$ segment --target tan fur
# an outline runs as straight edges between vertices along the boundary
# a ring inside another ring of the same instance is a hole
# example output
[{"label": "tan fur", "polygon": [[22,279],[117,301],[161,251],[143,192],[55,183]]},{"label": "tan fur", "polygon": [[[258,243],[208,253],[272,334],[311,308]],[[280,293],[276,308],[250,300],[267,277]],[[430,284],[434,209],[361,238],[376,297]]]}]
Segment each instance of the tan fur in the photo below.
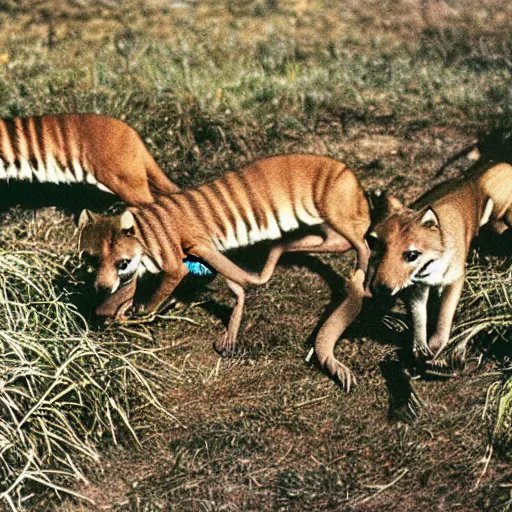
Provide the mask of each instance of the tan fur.
[{"label": "tan fur", "polygon": [[127,203],[133,205],[148,204],[154,201],[154,194],[166,194],[178,191],[178,187],[171,183],[159,167],[135,130],[125,123],[117,119],[91,114],[64,114],[0,120],[0,180],[22,180],[55,183],[88,183],[115,194]]},{"label": "tan fur", "polygon": [[[162,284],[146,306],[146,312],[155,312],[189,271],[183,261],[188,254],[198,257],[222,274],[238,298],[224,340],[216,344],[218,351],[231,351],[235,345],[245,299],[245,287],[250,284],[265,284],[270,278],[282,253],[293,251],[322,252],[343,252],[354,246],[358,257],[358,268],[366,272],[369,252],[364,236],[370,224],[369,205],[363,190],[352,172],[343,164],[329,158],[307,155],[287,155],[263,159],[236,173],[232,172],[211,183],[192,190],[157,198],[155,204],[140,208],[131,208],[120,217],[96,220],[83,213],[80,250],[97,260],[96,287],[113,291],[146,270],[163,273]],[[227,250],[251,245],[261,240],[275,241],[260,275],[247,273],[222,254]],[[321,364],[328,364],[336,374],[333,348],[337,337],[333,334],[321,342]],[[129,259],[130,276],[119,272],[119,262],[124,260],[123,267]],[[115,315],[115,299],[110,299],[103,311]],[[127,222],[132,214],[132,222]]]},{"label": "tan fur", "polygon": [[[374,293],[385,291],[393,295],[403,290],[413,323],[415,354],[438,356],[448,342],[454,315],[464,282],[466,260],[471,242],[477,235],[482,224],[488,221],[510,227],[512,207],[512,165],[486,163],[477,165],[469,171],[467,178],[447,182],[436,187],[418,200],[410,208],[391,206],[389,215],[375,226],[371,234],[375,241],[376,247],[372,254],[373,278],[371,284]],[[427,338],[427,303],[431,288],[439,294],[440,308],[432,335]]]}]

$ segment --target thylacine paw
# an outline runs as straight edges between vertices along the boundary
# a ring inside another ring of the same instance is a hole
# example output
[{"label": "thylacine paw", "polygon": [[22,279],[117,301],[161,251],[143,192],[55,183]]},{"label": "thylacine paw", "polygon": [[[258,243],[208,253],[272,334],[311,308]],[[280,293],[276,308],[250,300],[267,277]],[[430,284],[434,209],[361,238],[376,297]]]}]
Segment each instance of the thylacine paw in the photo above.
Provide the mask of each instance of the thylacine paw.
[{"label": "thylacine paw", "polygon": [[350,392],[351,388],[357,385],[356,379],[350,369],[333,357],[328,357],[323,365],[334,379],[339,381],[342,387],[346,392]]},{"label": "thylacine paw", "polygon": [[415,342],[413,349],[413,355],[415,360],[417,361],[431,357],[434,355],[429,349],[427,345],[423,344],[416,344]]},{"label": "thylacine paw", "polygon": [[214,347],[217,352],[223,357],[231,357],[235,355],[236,351],[236,339],[232,339],[232,338],[227,331],[222,337],[222,338],[218,340],[214,343]]},{"label": "thylacine paw", "polygon": [[426,362],[426,366],[425,373],[436,376],[449,378],[450,377],[455,377],[458,372],[454,370],[448,360],[444,357],[436,357]]},{"label": "thylacine paw", "polygon": [[155,319],[157,315],[156,311],[153,312],[146,315],[136,315],[124,316],[121,318],[117,318],[110,323],[113,323],[124,325],[148,324]]},{"label": "thylacine paw", "polygon": [[452,366],[456,369],[462,370],[466,367],[467,359],[467,343],[461,343],[457,345],[449,355],[449,359]]}]

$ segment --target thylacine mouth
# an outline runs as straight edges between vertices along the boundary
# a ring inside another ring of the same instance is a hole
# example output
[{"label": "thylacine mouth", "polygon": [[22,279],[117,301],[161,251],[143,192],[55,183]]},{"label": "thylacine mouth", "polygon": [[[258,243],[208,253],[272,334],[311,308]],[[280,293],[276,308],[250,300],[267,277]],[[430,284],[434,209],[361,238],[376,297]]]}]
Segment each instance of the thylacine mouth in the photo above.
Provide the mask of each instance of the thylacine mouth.
[{"label": "thylacine mouth", "polygon": [[431,274],[427,271],[431,264],[435,262],[435,259],[431,259],[426,263],[416,272],[412,278],[413,279],[419,278],[422,279],[427,277]]}]

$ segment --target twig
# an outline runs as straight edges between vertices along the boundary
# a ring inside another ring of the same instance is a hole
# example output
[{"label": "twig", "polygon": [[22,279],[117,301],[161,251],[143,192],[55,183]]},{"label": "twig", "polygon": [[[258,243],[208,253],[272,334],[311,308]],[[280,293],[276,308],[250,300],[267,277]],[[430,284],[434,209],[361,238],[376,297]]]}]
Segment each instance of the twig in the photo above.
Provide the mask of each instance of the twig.
[{"label": "twig", "polygon": [[121,325],[117,327],[119,328],[117,329],[128,334],[131,334],[147,340],[149,341],[153,341],[153,336],[149,334],[131,329],[125,326]]},{"label": "twig", "polygon": [[320,402],[328,398],[329,398],[330,395],[326,395],[321,397],[320,397],[306,401],[298,403],[299,404],[294,404],[291,406],[287,408],[290,408],[297,409],[303,407]]},{"label": "twig", "polygon": [[489,443],[486,449],[486,454],[481,461],[485,461],[484,467],[480,475],[475,484],[471,490],[471,492],[472,492],[479,488],[480,485],[483,478],[487,471],[490,462],[492,458],[493,450],[493,445]]},{"label": "twig", "polygon": [[377,492],[361,500],[356,500],[354,504],[361,504],[365,503],[369,501],[394,485],[400,480],[408,473],[408,469],[406,467],[397,477],[388,484],[384,485],[380,485],[368,486],[366,487],[372,488],[376,488]]}]

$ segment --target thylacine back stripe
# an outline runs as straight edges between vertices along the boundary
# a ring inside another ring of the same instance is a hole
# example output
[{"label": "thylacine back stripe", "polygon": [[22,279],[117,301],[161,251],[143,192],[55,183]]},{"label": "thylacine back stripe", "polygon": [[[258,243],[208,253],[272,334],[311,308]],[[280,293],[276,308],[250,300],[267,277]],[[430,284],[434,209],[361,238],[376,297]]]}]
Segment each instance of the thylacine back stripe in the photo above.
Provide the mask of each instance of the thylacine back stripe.
[{"label": "thylacine back stripe", "polygon": [[192,191],[188,191],[180,197],[181,209],[185,209],[189,211],[193,217],[198,218],[203,226],[208,226],[207,220],[208,222],[207,212],[204,212],[204,209],[197,199],[193,196]]},{"label": "thylacine back stripe", "polygon": [[80,137],[76,130],[76,123],[74,118],[70,118],[68,125],[68,139],[70,158],[68,167],[75,180],[78,181],[78,177],[76,168],[76,164],[79,160],[80,150]]},{"label": "thylacine back stripe", "polygon": [[[266,173],[261,173],[260,175],[262,179],[263,183],[263,190],[267,191],[266,198],[266,203],[270,208],[272,214],[274,218],[278,222],[278,218],[279,209],[274,200],[274,196],[271,191],[272,190],[272,186],[268,181]],[[267,212],[266,216],[269,214]]]},{"label": "thylacine back stripe", "polygon": [[168,244],[162,243],[161,236],[159,236],[159,224],[158,219],[148,206],[139,210],[140,220],[142,223],[146,225],[141,231],[143,235],[144,241],[149,250],[150,254],[155,255],[160,255],[162,258],[162,252]]},{"label": "thylacine back stripe", "polygon": [[[66,166],[66,159],[64,147],[64,138],[61,129],[61,123],[56,118],[46,119],[45,127],[47,128],[45,132],[47,139],[53,150],[51,153],[57,165],[63,170]],[[47,152],[46,156],[50,157],[50,152]]]},{"label": "thylacine back stripe", "polygon": [[39,150],[41,161],[42,166],[46,167],[47,158],[45,137],[43,125],[43,120],[41,116],[32,117],[33,121],[33,125],[36,136],[37,143]]},{"label": "thylacine back stripe", "polygon": [[5,136],[5,130],[4,125],[2,120],[0,120],[0,158],[2,162],[6,162],[8,158],[6,149],[5,148],[5,140],[4,142]]},{"label": "thylacine back stripe", "polygon": [[[74,170],[77,181],[82,181],[84,178],[83,173],[85,169],[84,158],[84,152],[85,154],[84,146],[84,142],[82,137],[77,137],[77,154],[73,163]],[[82,176],[80,180],[80,177],[76,175],[76,169],[75,167],[77,163],[81,166],[82,170]]]},{"label": "thylacine back stripe", "polygon": [[28,128],[28,118],[19,118],[19,127],[20,151],[20,158],[25,158],[28,162],[31,158],[32,154],[31,139],[31,135]]},{"label": "thylacine back stripe", "polygon": [[[316,207],[318,204],[322,204],[321,198],[325,195],[326,191],[326,186],[327,178],[326,173],[321,172],[317,172],[316,178],[313,183],[313,200]],[[321,215],[325,214],[325,212],[320,212]]]},{"label": "thylacine back stripe", "polygon": [[2,159],[0,162],[0,178],[8,180],[9,178],[10,170],[12,162],[15,160],[14,149],[7,126],[6,122],[0,119],[0,147],[2,154]]},{"label": "thylacine back stripe", "polygon": [[[167,240],[171,241],[173,240],[172,231],[174,228],[168,221],[168,214],[167,209],[163,206],[155,203],[149,206],[148,208],[154,216],[156,221],[159,225],[160,229],[165,235]],[[176,259],[180,259],[180,255],[178,249],[178,244],[174,243],[164,243],[167,249],[171,248],[174,255]],[[155,233],[155,237],[157,241],[161,241],[162,237],[157,235],[160,233]]]},{"label": "thylacine back stripe", "polygon": [[159,248],[161,244],[159,242],[156,247],[156,242],[154,234],[149,223],[147,222],[146,217],[143,211],[139,210],[134,216],[138,228],[138,232],[141,237],[141,241],[143,245],[150,255],[160,254]]},{"label": "thylacine back stripe", "polygon": [[33,177],[33,171],[29,162],[31,158],[30,135],[27,128],[25,119],[21,118],[16,118],[15,123],[17,127],[18,137],[18,151],[17,160],[18,174],[17,178],[21,180],[28,180],[32,181]]},{"label": "thylacine back stripe", "polygon": [[36,125],[34,117],[29,117],[26,121],[26,130],[28,134],[29,143],[30,151],[30,158],[31,166],[37,169],[44,168],[44,159],[41,153],[38,137]]},{"label": "thylacine back stripe", "polygon": [[262,207],[262,202],[263,202],[261,197],[252,186],[245,173],[241,172],[238,176],[241,182],[247,197],[257,225],[259,230],[265,227],[266,223],[266,215],[264,210]]},{"label": "thylacine back stripe", "polygon": [[26,140],[23,131],[22,119],[18,118],[14,118],[13,123],[15,134],[14,140],[15,140],[14,146],[15,148],[15,159],[13,163],[18,172],[16,178],[22,178],[20,171],[22,164],[22,160],[27,153],[26,148]]},{"label": "thylacine back stripe", "polygon": [[[246,246],[259,241],[263,238],[262,233],[266,226],[259,222],[255,214],[254,198],[250,194],[249,184],[243,173],[234,173],[226,177],[226,181],[233,197],[237,202],[240,209],[242,219],[245,225],[245,232],[247,238],[243,240],[239,240],[240,243],[244,242]],[[260,215],[260,218],[266,218]]]},{"label": "thylacine back stripe", "polygon": [[212,219],[215,225],[219,229],[222,233],[224,229],[224,222],[222,218],[219,213],[219,209],[214,206],[211,200],[212,196],[205,192],[204,188],[200,186],[196,191],[207,205],[212,216]]},{"label": "thylacine back stripe", "polygon": [[57,123],[60,129],[65,128],[63,136],[63,146],[65,157],[65,162],[64,169],[72,169],[73,160],[72,141],[72,133],[71,120],[66,118],[67,119]]},{"label": "thylacine back stripe", "polygon": [[226,224],[223,230],[225,233],[225,237],[227,237],[229,229],[233,229],[236,224],[236,219],[219,185],[219,181],[213,181],[208,187],[213,193],[221,205],[221,210],[226,216]]},{"label": "thylacine back stripe", "polygon": [[[241,245],[246,245],[245,241],[247,229],[244,223],[236,203],[231,193],[225,178],[221,178],[215,183],[227,207],[232,220],[226,228],[227,230],[227,235],[225,241],[225,248],[228,249],[239,247]],[[244,241],[240,242],[240,237]]]},{"label": "thylacine back stripe", "polygon": [[236,173],[231,173],[225,176],[224,183],[229,196],[237,211],[241,224],[239,225],[238,223],[234,226],[235,230],[235,236],[240,246],[244,246],[249,245],[249,233],[252,228],[249,216],[252,212],[249,211],[250,205],[247,200],[243,201],[245,195],[243,185],[238,178]]},{"label": "thylacine back stripe", "polygon": [[214,218],[214,222],[212,226],[212,230],[209,234],[213,239],[214,243],[218,246],[218,249],[223,250],[224,248],[224,243],[220,240],[227,240],[229,233],[229,226],[231,222],[229,218],[229,210],[228,212],[222,199],[211,186],[207,185],[198,188],[198,192],[200,192],[207,202],[206,203],[211,210],[211,213]]},{"label": "thylacine back stripe", "polygon": [[197,191],[195,190],[189,190],[184,198],[188,201],[192,208],[192,210],[195,216],[198,217],[202,225],[209,227],[210,224],[211,212],[209,212],[207,206],[205,209],[205,204],[201,202],[201,197],[196,197]]},{"label": "thylacine back stripe", "polygon": [[16,127],[13,119],[4,120],[5,136],[6,136],[5,143],[7,145],[9,145],[11,154],[7,156],[9,164],[14,164],[17,156],[17,140]]},{"label": "thylacine back stripe", "polygon": [[[149,221],[155,237],[155,243],[160,245],[162,254],[166,251],[172,250],[172,252],[177,260],[181,259],[182,255],[179,244],[168,242],[174,240],[173,232],[174,226],[169,223],[169,219],[167,211],[165,207],[156,203],[153,203],[146,208],[149,217]],[[166,240],[162,247],[162,235],[165,235]]]}]

